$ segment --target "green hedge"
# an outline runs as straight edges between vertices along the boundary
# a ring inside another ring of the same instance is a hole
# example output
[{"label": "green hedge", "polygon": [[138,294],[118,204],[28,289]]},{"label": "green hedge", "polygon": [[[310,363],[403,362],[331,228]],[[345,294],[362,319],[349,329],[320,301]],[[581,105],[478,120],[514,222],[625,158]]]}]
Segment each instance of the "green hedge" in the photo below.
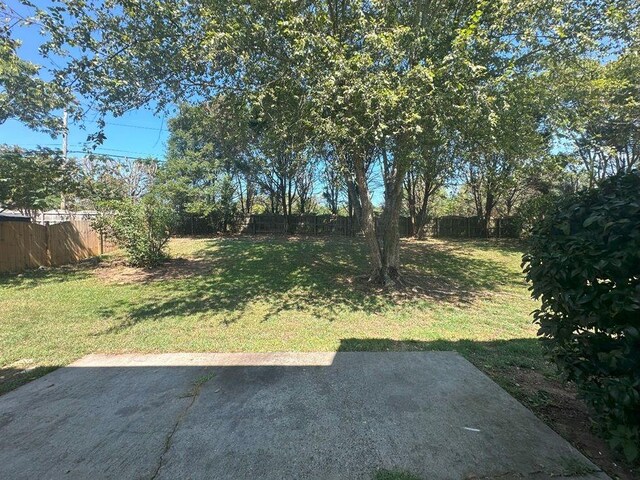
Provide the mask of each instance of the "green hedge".
[{"label": "green hedge", "polygon": [[638,461],[640,445],[640,173],[634,172],[609,178],[596,189],[580,193],[562,201],[533,229],[528,251],[523,258],[523,266],[534,298],[541,301],[541,307],[534,312],[534,321],[540,326],[539,333],[548,348],[548,352],[569,380],[574,381],[588,404],[603,435],[631,461]]}]

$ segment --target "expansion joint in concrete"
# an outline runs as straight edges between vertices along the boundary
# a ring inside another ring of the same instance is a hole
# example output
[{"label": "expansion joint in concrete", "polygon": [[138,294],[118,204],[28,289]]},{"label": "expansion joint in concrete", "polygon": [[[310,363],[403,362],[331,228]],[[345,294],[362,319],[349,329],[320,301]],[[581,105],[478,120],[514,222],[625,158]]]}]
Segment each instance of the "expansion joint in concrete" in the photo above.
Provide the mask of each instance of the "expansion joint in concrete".
[{"label": "expansion joint in concrete", "polygon": [[150,477],[150,480],[155,480],[159,474],[164,465],[165,457],[169,450],[170,450],[173,438],[178,429],[191,408],[194,404],[201,391],[203,385],[213,377],[213,373],[202,377],[195,382],[193,388],[186,394],[180,398],[190,398],[190,401],[177,417],[172,429],[166,437],[164,447],[159,458],[157,465],[153,473]]}]

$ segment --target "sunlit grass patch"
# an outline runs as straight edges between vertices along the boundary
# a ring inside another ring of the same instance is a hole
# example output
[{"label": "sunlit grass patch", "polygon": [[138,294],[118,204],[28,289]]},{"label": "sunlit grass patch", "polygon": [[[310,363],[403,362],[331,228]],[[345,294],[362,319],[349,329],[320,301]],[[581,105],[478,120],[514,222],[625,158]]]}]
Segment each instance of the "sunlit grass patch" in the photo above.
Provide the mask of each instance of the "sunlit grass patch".
[{"label": "sunlit grass patch", "polygon": [[[359,238],[234,237],[230,238],[173,239],[170,245],[173,260],[157,269],[149,271],[127,267],[117,256],[95,264],[0,277],[0,363],[4,373],[0,385],[6,390],[35,375],[21,376],[21,370],[46,372],[49,367],[64,365],[90,352],[315,351],[354,350],[458,350],[481,368],[498,371],[508,366],[546,369],[529,314],[534,307],[520,273],[520,254],[517,244],[482,241],[403,241],[402,249],[406,286],[393,292],[372,288],[361,276],[367,272],[366,252]],[[29,367],[19,367],[27,359]]]}]

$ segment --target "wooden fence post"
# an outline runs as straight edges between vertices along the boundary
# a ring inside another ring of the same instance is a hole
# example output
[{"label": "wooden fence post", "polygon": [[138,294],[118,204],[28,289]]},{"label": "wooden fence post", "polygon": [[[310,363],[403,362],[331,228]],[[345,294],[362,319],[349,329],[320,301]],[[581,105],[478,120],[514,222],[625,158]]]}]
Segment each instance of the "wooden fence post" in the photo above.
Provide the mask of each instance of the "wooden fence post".
[{"label": "wooden fence post", "polygon": [[51,266],[52,264],[51,252],[50,247],[50,226],[49,222],[45,222],[45,258],[46,266]]}]

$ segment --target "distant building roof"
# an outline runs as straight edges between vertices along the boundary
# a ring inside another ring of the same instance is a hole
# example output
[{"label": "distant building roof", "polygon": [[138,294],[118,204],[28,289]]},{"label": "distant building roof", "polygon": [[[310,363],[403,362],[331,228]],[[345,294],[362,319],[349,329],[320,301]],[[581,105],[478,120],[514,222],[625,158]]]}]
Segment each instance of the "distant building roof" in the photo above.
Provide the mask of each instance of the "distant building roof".
[{"label": "distant building roof", "polygon": [[20,212],[5,210],[0,212],[0,222],[12,221],[23,222],[31,222],[31,216],[25,215]]}]

